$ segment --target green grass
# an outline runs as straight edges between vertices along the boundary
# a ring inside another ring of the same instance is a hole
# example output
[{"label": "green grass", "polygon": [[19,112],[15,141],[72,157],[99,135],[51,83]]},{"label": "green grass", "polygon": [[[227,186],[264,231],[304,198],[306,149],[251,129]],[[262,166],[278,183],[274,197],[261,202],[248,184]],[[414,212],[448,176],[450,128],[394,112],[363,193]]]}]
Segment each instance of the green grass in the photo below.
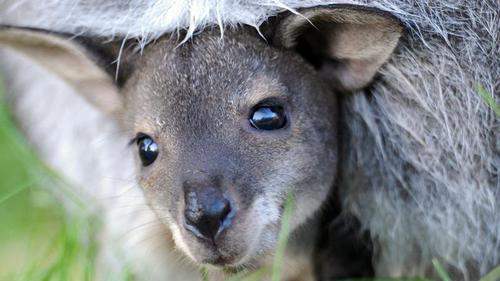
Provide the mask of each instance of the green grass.
[{"label": "green grass", "polygon": [[496,116],[500,118],[500,105],[496,102],[491,94],[486,91],[482,85],[478,84],[476,87],[478,94],[482,97],[485,102],[492,110],[496,115]]},{"label": "green grass", "polygon": [[479,280],[482,281],[500,281],[500,266],[498,266],[489,273]]},{"label": "green grass", "polygon": [[[98,227],[98,222],[91,213],[73,214],[69,216],[53,194],[44,188],[48,185],[56,185],[64,190],[65,183],[36,157],[11,121],[8,109],[2,99],[1,86],[0,82],[0,277],[0,281],[65,281],[69,280],[80,281],[89,281],[94,280],[95,271],[94,264],[97,249],[93,235]],[[288,231],[294,203],[292,193],[287,199],[273,267],[260,269],[248,275],[236,274],[229,281],[252,281],[261,280],[264,276],[271,277],[273,281],[280,280],[286,246],[288,239]],[[499,106],[483,88],[479,86],[478,91],[496,114],[500,116]],[[356,279],[356,281],[393,281],[398,280],[415,281],[432,281],[420,277],[403,277],[399,278]],[[433,281],[452,281],[438,260],[432,260],[436,270],[441,279]],[[498,267],[479,281],[500,281],[500,267]],[[73,200],[75,204],[84,204],[67,189],[65,195]],[[122,281],[133,281],[133,276],[129,275]]]},{"label": "green grass", "polygon": [[272,281],[279,281],[281,278],[281,273],[283,270],[283,261],[288,240],[289,233],[290,221],[292,216],[294,205],[294,195],[290,192],[287,197],[285,204],[283,215],[281,228],[278,239],[278,243],[272,270]]},{"label": "green grass", "polygon": [[433,265],[435,269],[435,270],[441,279],[443,281],[451,281],[451,279],[448,274],[445,270],[441,263],[435,257],[432,261]]},{"label": "green grass", "polygon": [[[94,220],[89,213],[85,213],[69,216],[53,194],[44,189],[49,185],[56,185],[64,190],[65,185],[51,170],[40,162],[12,123],[9,113],[0,91],[0,232],[0,280],[28,281],[41,280],[45,281],[88,280],[93,280],[94,274],[93,260],[95,260],[96,246],[92,239],[88,239],[87,234],[92,232]],[[68,193],[69,198],[77,198],[73,196]],[[75,200],[75,204],[83,203]]]}]

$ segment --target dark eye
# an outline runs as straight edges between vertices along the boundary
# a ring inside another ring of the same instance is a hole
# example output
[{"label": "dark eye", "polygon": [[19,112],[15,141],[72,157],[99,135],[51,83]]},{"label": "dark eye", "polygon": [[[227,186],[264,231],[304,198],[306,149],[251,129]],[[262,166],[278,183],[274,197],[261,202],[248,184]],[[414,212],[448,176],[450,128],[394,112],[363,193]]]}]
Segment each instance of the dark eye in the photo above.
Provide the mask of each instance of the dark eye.
[{"label": "dark eye", "polygon": [[249,121],[254,128],[262,130],[274,130],[283,128],[287,122],[284,110],[282,106],[258,106],[253,109]]},{"label": "dark eye", "polygon": [[159,151],[158,146],[153,140],[153,139],[148,136],[143,136],[137,140],[137,142],[139,150],[139,155],[142,162],[143,166],[148,166],[152,164],[156,159],[158,155]]}]

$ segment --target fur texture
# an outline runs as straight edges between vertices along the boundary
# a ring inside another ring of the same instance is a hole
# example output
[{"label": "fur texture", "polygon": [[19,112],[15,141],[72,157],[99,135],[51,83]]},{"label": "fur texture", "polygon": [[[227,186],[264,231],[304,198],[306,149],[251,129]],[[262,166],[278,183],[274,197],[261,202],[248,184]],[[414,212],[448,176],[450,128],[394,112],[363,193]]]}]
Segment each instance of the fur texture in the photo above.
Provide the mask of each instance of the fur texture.
[{"label": "fur texture", "polygon": [[[346,149],[340,192],[346,212],[354,214],[370,232],[375,242],[377,275],[424,274],[430,270],[432,257],[436,257],[450,265],[463,280],[473,280],[500,263],[500,124],[499,119],[477,93],[477,85],[482,85],[499,103],[500,51],[498,34],[499,26],[499,4],[495,1],[449,0],[439,1],[382,0],[378,1],[342,1],[383,9],[398,16],[407,28],[407,33],[396,52],[382,70],[377,80],[365,93],[347,97],[346,122],[349,145]],[[43,8],[34,0],[6,1],[0,4],[0,23],[26,25],[80,34],[137,37],[146,42],[166,32],[187,28],[190,35],[207,25],[225,25],[247,24],[256,26],[285,8],[297,8],[337,2],[324,0],[300,1],[172,1],[166,0],[152,1],[132,0],[126,1],[97,1],[53,0],[44,2]],[[80,175],[65,171],[65,163],[56,163],[69,178],[84,185],[90,174]],[[48,128],[38,127],[42,135],[37,138],[30,137],[34,143],[46,141],[49,145]],[[77,141],[79,133],[74,130],[71,136]],[[13,81],[20,77],[11,74],[8,79]],[[12,91],[22,91],[18,84]],[[6,68],[9,72],[18,66]],[[93,126],[89,120],[85,126]],[[90,173],[98,169],[86,169]],[[95,173],[96,179],[103,176]],[[20,110],[17,114],[28,114]]]}]

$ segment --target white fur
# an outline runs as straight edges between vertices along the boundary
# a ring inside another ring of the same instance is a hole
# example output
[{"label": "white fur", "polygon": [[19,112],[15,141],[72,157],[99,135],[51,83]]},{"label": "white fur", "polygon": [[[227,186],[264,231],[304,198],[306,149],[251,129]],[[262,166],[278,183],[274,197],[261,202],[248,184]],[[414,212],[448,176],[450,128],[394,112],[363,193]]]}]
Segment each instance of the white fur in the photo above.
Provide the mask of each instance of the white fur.
[{"label": "white fur", "polygon": [[[499,103],[498,90],[500,71],[498,57],[499,3],[493,0],[477,1],[469,0],[461,1],[447,0],[430,2],[421,0],[337,1],[318,0],[296,1],[291,0],[275,1],[222,1],[199,0],[181,1],[159,0],[155,1],[135,0],[124,1],[112,0],[107,1],[49,0],[42,4],[33,0],[6,0],[0,6],[0,23],[17,24],[75,33],[111,36],[139,37],[146,42],[167,32],[187,28],[190,35],[207,25],[234,25],[242,23],[256,26],[285,7],[294,8],[341,2],[361,4],[386,10],[399,17],[408,30],[401,44],[371,89],[373,94],[370,100],[364,95],[354,95],[347,100],[347,115],[351,137],[350,150],[344,162],[342,193],[346,211],[355,214],[372,234],[379,257],[376,266],[377,275],[422,274],[430,267],[431,258],[436,257],[453,266],[466,281],[476,277],[470,270],[470,262],[478,266],[479,273],[483,274],[500,262],[500,178],[500,121],[477,93],[476,85],[481,84]],[[70,157],[64,152],[54,165],[76,182],[99,191],[109,185],[104,182],[86,182],[103,176],[95,166],[93,170],[78,169],[86,163],[73,163],[74,152]],[[69,145],[60,137],[51,137],[48,133],[59,133],[42,124],[20,119],[34,145],[43,141],[55,147],[60,141],[63,148]],[[85,133],[105,140],[113,130],[108,124]],[[82,129],[107,123],[102,118],[92,118],[81,124]],[[47,104],[36,120],[44,120],[50,113],[59,114]],[[91,117],[96,114],[84,108],[74,108],[72,112]],[[9,73],[8,82],[21,79],[28,72]],[[42,92],[44,88],[35,88],[40,82],[30,78],[31,91]],[[78,141],[78,132],[72,132],[67,140]],[[63,85],[47,85],[48,92]],[[93,166],[107,165],[96,158]],[[15,109],[22,115],[31,108]],[[130,160],[125,155],[115,163]],[[9,72],[19,66],[8,65]],[[87,150],[78,155],[92,155]],[[29,90],[18,86],[17,91]],[[52,153],[62,153],[53,148]]]},{"label": "white fur", "polygon": [[[7,24],[20,24],[75,33],[86,33],[104,36],[125,36],[129,38],[139,37],[147,41],[158,37],[168,31],[188,29],[188,38],[198,29],[208,25],[229,25],[246,24],[254,26],[258,26],[270,16],[282,11],[287,7],[302,6],[306,1],[255,0],[251,1],[211,0],[198,0],[178,1],[168,0],[146,1],[142,0],[122,1],[107,1],[103,2],[99,0],[82,1],[74,0],[52,0],[44,1],[43,6],[32,0],[5,0],[3,8],[0,12],[0,18]],[[308,6],[326,1],[309,1]]]}]

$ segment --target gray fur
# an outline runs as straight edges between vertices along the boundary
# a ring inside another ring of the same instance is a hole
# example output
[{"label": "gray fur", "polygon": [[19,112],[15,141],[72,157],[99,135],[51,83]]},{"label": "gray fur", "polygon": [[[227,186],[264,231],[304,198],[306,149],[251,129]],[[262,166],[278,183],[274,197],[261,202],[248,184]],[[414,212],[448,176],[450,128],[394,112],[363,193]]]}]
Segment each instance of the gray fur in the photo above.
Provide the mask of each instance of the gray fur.
[{"label": "gray fur", "polygon": [[[377,275],[417,274],[429,271],[431,257],[440,258],[454,267],[464,280],[473,280],[499,263],[500,256],[499,179],[500,153],[499,120],[477,93],[476,84],[480,84],[498,101],[499,54],[498,35],[498,4],[494,1],[441,1],[430,4],[425,1],[386,1],[361,2],[394,13],[404,22],[408,30],[404,41],[370,89],[372,95],[354,95],[349,98],[346,112],[348,123],[350,149],[344,159],[342,194],[346,211],[355,214],[366,228],[370,230],[378,250]],[[111,36],[121,34],[116,25],[99,22],[99,26],[90,26],[90,32]],[[123,25],[131,36],[139,36],[142,29],[147,33],[149,22],[140,21],[138,26]],[[74,31],[73,21],[64,22],[58,21],[51,27]],[[312,5],[318,2],[283,2],[293,7]],[[275,8],[263,9],[259,21],[276,12]],[[46,17],[32,17],[40,21],[57,18],[45,11]],[[22,23],[26,18],[20,16],[7,22]],[[217,22],[217,16],[208,17],[207,23]],[[231,11],[250,10],[245,5],[241,10],[231,6]],[[148,30],[157,35],[165,31]],[[236,22],[248,22],[243,17]],[[158,18],[147,14],[152,21]],[[97,4],[93,9],[102,8]]]},{"label": "gray fur", "polygon": [[[458,6],[455,1],[440,1],[435,8],[416,12],[413,28],[387,65],[382,69],[380,78],[371,89],[371,98],[361,95],[353,95],[349,102],[347,116],[351,149],[345,160],[348,166],[343,172],[344,206],[358,217],[378,243],[379,260],[376,265],[378,275],[417,274],[431,270],[430,261],[434,256],[451,265],[460,275],[457,279],[474,280],[500,263],[500,180],[499,119],[478,94],[477,85],[482,85],[498,101],[499,74],[498,15],[498,3],[469,1]],[[400,9],[409,11],[411,7],[399,4]],[[419,21],[421,17],[429,17],[425,24]],[[458,11],[465,14],[458,17]]]},{"label": "gray fur", "polygon": [[[139,168],[139,179],[146,195],[161,220],[171,228],[177,246],[198,263],[206,263],[215,260],[215,250],[189,233],[183,226],[183,184],[216,184],[236,202],[237,215],[230,228],[221,235],[217,249],[220,254],[234,259],[232,266],[254,266],[260,264],[260,259],[274,250],[282,211],[280,207],[289,191],[295,193],[297,206],[292,229],[301,224],[319,208],[333,183],[337,152],[336,139],[336,100],[326,83],[315,77],[298,55],[269,48],[256,32],[241,30],[228,32],[223,45],[218,39],[217,31],[208,31],[196,36],[190,41],[176,48],[177,40],[162,38],[146,47],[134,73],[124,86],[127,102],[125,125],[133,132],[143,132],[153,137],[161,146],[161,155],[151,167]],[[279,98],[279,103],[288,108],[291,117],[290,128],[275,132],[257,132],[247,121],[252,108],[266,97]],[[304,77],[298,81],[291,77]],[[312,111],[302,111],[307,107]]]}]

